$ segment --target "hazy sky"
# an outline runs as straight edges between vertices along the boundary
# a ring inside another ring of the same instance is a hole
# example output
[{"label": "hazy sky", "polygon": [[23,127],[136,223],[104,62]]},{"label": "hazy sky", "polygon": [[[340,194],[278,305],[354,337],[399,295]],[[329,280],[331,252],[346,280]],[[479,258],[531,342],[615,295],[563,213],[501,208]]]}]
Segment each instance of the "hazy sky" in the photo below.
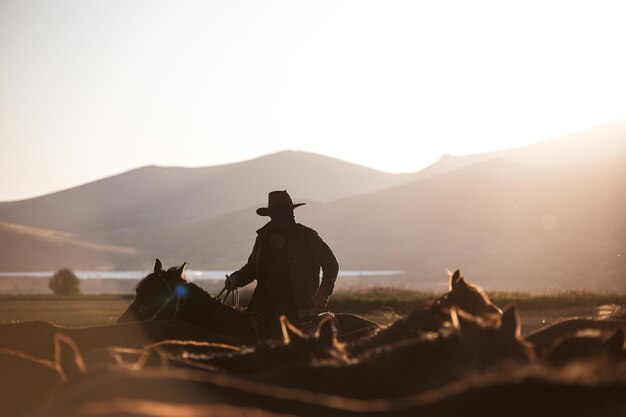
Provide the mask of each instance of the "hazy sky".
[{"label": "hazy sky", "polygon": [[285,149],[317,152],[391,172],[415,171],[433,162],[445,153],[466,154],[513,147],[550,138],[616,119],[626,119],[626,29],[623,2],[477,1],[271,1],[267,0],[181,1],[56,1],[0,0],[0,200],[17,199],[45,193],[147,164],[201,166],[238,161]]}]

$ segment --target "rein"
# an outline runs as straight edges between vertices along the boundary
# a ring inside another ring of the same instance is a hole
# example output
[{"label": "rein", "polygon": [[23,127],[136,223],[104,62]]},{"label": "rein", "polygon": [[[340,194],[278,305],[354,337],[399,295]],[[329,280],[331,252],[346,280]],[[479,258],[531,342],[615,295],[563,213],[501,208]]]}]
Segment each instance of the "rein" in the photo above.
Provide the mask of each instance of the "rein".
[{"label": "rein", "polygon": [[[238,288],[229,289],[225,286],[215,298],[220,304],[218,308],[212,313],[212,316],[216,316],[222,309],[225,306],[229,296],[231,297],[232,305],[235,309],[239,309],[239,303],[240,301]],[[250,326],[256,336],[257,342],[261,342],[261,338],[257,326],[257,322],[255,318],[251,316],[250,319]],[[208,321],[203,324],[204,326]]]},{"label": "rein", "polygon": [[211,319],[212,317],[217,315],[226,304],[227,298],[232,295],[233,308],[239,308],[239,296],[238,289],[228,290],[225,286],[220,292],[214,299],[218,301],[219,305],[216,310],[211,313],[209,319],[204,322],[200,324],[200,327],[204,327]]},{"label": "rein", "polygon": [[[238,289],[236,288],[232,290],[229,289],[225,286],[215,298],[220,304],[217,308],[212,314],[212,316],[216,316],[226,304],[226,302],[229,296],[232,296],[232,301],[234,309],[239,307],[239,296]],[[202,324],[202,326],[206,325],[211,318]]]},{"label": "rein", "polygon": [[229,296],[231,296],[232,304],[234,308],[239,308],[239,292],[237,288],[230,290],[225,286],[215,298],[222,304],[214,314],[216,314],[226,302]]},{"label": "rein", "polygon": [[[165,301],[151,316],[148,320],[155,320],[164,309],[172,303],[175,298],[176,302],[175,308],[172,316],[169,320],[176,320],[182,302],[185,295],[185,291],[179,292],[178,290],[180,287],[173,288],[164,277],[160,275],[161,280],[167,289],[169,296]],[[236,288],[231,290],[224,287],[215,299],[221,304],[217,308],[210,316],[214,318],[222,309],[226,304],[229,296],[235,309],[239,308],[240,299],[239,296],[239,292]],[[250,325],[256,337],[257,341],[261,340],[256,324],[256,320],[251,320]],[[198,326],[203,327],[212,319],[210,317],[207,321]]]}]

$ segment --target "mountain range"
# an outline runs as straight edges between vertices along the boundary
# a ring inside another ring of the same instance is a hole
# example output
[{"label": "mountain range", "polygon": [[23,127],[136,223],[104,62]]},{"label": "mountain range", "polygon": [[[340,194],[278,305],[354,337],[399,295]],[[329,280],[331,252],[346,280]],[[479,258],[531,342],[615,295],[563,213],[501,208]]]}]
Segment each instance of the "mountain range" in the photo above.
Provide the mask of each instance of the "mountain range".
[{"label": "mountain range", "polygon": [[461,268],[465,274],[490,287],[512,289],[578,288],[612,290],[626,290],[626,121],[619,122],[521,148],[469,156],[445,156],[428,168],[411,174],[389,174],[316,154],[286,151],[239,163],[204,168],[146,167],[59,192],[27,200],[0,203],[0,271],[49,270],[65,266],[83,269],[146,269],[156,255],[171,264],[188,260],[193,268],[237,268],[246,260],[254,242],[255,230],[267,220],[254,214],[255,208],[266,205],[268,190],[288,189],[295,200],[308,202],[296,211],[298,221],[317,229],[336,252],[343,269],[401,269],[416,283],[441,281],[447,269]]}]

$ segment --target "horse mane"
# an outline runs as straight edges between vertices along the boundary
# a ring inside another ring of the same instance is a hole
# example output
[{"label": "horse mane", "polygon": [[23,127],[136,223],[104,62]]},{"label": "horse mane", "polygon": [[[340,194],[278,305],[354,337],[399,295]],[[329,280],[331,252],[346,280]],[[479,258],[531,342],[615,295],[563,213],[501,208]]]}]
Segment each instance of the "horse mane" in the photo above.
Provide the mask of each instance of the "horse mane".
[{"label": "horse mane", "polygon": [[[147,282],[151,281],[161,273],[165,274],[165,277],[170,276],[170,274],[177,272],[178,268],[174,266],[169,268],[166,270],[152,271],[138,282],[135,287],[135,290],[139,289],[144,286]],[[183,274],[180,278],[187,284],[193,283],[186,279],[183,272]]]},{"label": "horse mane", "polygon": [[201,296],[204,301],[209,300],[213,303],[220,303],[220,309],[229,310],[235,312],[241,312],[241,309],[221,303],[210,293],[205,289],[196,283],[187,279],[184,274],[184,272],[180,275],[180,267],[173,266],[166,270],[152,271],[135,286],[136,291],[155,281],[159,276],[165,280],[174,288],[179,284],[184,284],[190,294],[195,293],[199,300]]},{"label": "horse mane", "polygon": [[190,286],[202,291],[206,293],[209,297],[214,298],[210,293],[200,286],[194,282],[189,280],[185,277],[184,273],[180,276],[175,275],[179,268],[174,266],[167,269],[168,270],[155,271],[151,272],[137,283],[135,287],[135,290],[139,289],[143,287],[149,282],[155,279],[160,274],[166,274],[162,277],[165,279],[171,284],[174,282],[170,282],[171,278],[168,281],[168,277],[174,277],[175,281],[182,281],[186,286]]}]

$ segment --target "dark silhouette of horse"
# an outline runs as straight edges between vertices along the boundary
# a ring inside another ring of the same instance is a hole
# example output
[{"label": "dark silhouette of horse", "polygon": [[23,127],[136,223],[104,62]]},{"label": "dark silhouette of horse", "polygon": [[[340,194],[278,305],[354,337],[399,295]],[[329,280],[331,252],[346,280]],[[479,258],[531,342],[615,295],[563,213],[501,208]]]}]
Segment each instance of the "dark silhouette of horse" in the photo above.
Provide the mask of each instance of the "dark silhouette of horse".
[{"label": "dark silhouette of horse", "polygon": [[206,364],[214,366],[225,372],[236,374],[257,374],[290,366],[318,366],[324,363],[347,363],[349,359],[343,345],[337,339],[333,320],[329,316],[322,320],[315,335],[311,336],[303,333],[288,321],[287,316],[281,316],[281,323],[283,341],[270,340],[257,344],[253,347],[234,352],[222,354],[194,354],[188,354],[184,357]]},{"label": "dark silhouette of horse", "polygon": [[[260,342],[261,336],[256,330],[255,323],[252,317],[242,310],[223,304],[195,283],[187,281],[184,277],[184,265],[163,270],[161,262],[157,259],[152,273],[148,274],[137,286],[135,298],[129,307],[118,320],[117,324],[132,321],[157,320],[175,320],[184,321],[228,337],[239,343],[250,345]],[[378,327],[377,324],[352,314],[335,314],[336,324],[340,337],[347,337]]]},{"label": "dark silhouette of horse", "polygon": [[458,269],[450,276],[449,291],[434,301],[426,303],[415,308],[405,317],[399,319],[388,326],[380,329],[371,337],[358,339],[348,347],[352,353],[357,353],[378,346],[389,345],[404,339],[420,335],[424,332],[436,331],[443,326],[450,324],[450,308],[454,307],[494,324],[498,323],[503,311],[493,303],[485,292],[479,287],[466,281]]},{"label": "dark silhouette of horse", "polygon": [[347,365],[329,365],[314,367],[292,367],[259,376],[262,381],[347,397],[367,399],[378,398],[395,398],[438,387],[463,377],[470,372],[482,371],[505,362],[528,362],[534,357],[531,346],[520,339],[520,324],[515,308],[506,309],[499,326],[485,325],[482,321],[451,307],[453,326],[412,338],[403,340],[391,345],[376,348],[361,354],[356,361]]},{"label": "dark silhouette of horse", "polygon": [[9,349],[0,348],[0,413],[4,416],[11,416],[26,415],[34,410],[38,406],[44,403],[55,388],[63,382],[57,370],[53,361],[41,359],[25,353]]},{"label": "dark silhouette of horse", "polygon": [[29,415],[48,400],[51,395],[65,382],[70,378],[84,373],[85,369],[80,351],[73,340],[65,335],[58,333],[54,336],[54,360],[42,359],[24,352],[0,347],[0,413],[5,416]]},{"label": "dark silhouette of horse", "polygon": [[54,342],[54,336],[58,333],[66,334],[74,340],[81,350],[85,351],[96,348],[119,347],[141,349],[148,345],[163,341],[174,340],[180,340],[219,343],[223,344],[230,341],[224,337],[185,322],[167,321],[153,321],[126,323],[113,325],[78,328],[70,328],[56,325],[43,321],[29,321],[18,323],[4,324],[0,325],[0,348],[5,348],[23,352],[43,359],[54,360],[55,347]]},{"label": "dark silhouette of horse", "polygon": [[560,339],[552,346],[547,351],[542,359],[547,363],[556,366],[563,366],[575,361],[592,360],[612,362],[618,361],[626,359],[624,347],[625,336],[623,330],[619,329],[608,336],[598,331],[582,331],[573,336]]},{"label": "dark silhouette of horse", "polygon": [[460,309],[475,316],[479,316],[485,319],[492,317],[498,320],[502,314],[502,310],[492,302],[484,290],[480,287],[474,284],[470,283],[461,275],[460,270],[457,269],[454,273],[450,275],[449,292],[445,294],[436,302],[439,307],[448,308],[455,306]]},{"label": "dark silhouette of horse", "polygon": [[[626,415],[626,368],[623,321],[569,321],[530,335],[543,359],[536,362],[533,347],[520,336],[520,322],[514,307],[501,312],[480,288],[468,283],[457,270],[450,278],[450,292],[375,334],[346,346],[336,335],[343,321],[326,316],[310,335],[293,326],[285,317],[281,318],[282,339],[258,342],[253,323],[244,312],[221,304],[198,286],[183,279],[184,265],[164,271],[158,267],[137,286],[137,297],[120,319],[141,321],[73,330],[38,321],[0,326],[0,414],[9,416],[38,415],[54,416],[119,415],[145,416],[176,415],[212,416],[231,415],[284,416],[451,417],[463,414],[490,417],[513,416],[614,417]],[[234,346],[244,340],[253,347]],[[372,328],[353,326],[355,332]],[[602,329],[602,333],[590,333],[587,329]]]},{"label": "dark silhouette of horse", "polygon": [[622,417],[626,408],[626,381],[621,368],[601,381],[583,377],[573,378],[562,375],[546,374],[540,370],[523,367],[512,372],[509,370],[453,383],[438,389],[397,399],[367,400],[352,399],[260,383],[235,376],[211,373],[170,370],[159,372],[148,370],[133,372],[115,370],[97,375],[87,375],[85,379],[70,385],[60,393],[41,415],[52,417],[119,416],[152,417],[167,415],[180,415],[202,417],[236,416],[275,417],[295,416],[364,417],[457,417],[461,415],[488,417],[501,417],[504,413],[510,417]]},{"label": "dark silhouette of horse", "polygon": [[129,416],[140,417],[178,416],[211,417],[235,416],[276,417],[296,416],[311,417],[456,417],[460,415],[490,417],[500,417],[504,414],[509,417],[622,417],[625,411],[626,383],[622,377],[596,382],[528,371],[524,372],[503,373],[452,384],[440,389],[414,395],[397,400],[357,400],[257,383],[233,376],[202,373],[165,372],[158,376],[151,372],[122,373],[114,372],[89,379],[88,384],[70,387],[44,411],[47,417]]},{"label": "dark silhouette of horse", "polygon": [[[500,417],[505,409],[508,416],[516,417],[529,416],[546,417],[621,416],[626,409],[626,368],[618,366],[607,370],[600,380],[593,367],[582,366],[573,377],[570,371],[563,375],[520,364],[515,367],[496,368],[486,374],[459,379],[432,390],[411,393],[399,399],[353,399],[298,389],[293,386],[278,386],[235,376],[195,370],[175,369],[142,369],[112,368],[99,372],[83,372],[80,368],[80,352],[68,343],[61,343],[59,348],[67,350],[54,356],[62,358],[60,366],[64,373],[72,376],[68,382],[59,387],[58,379],[49,381],[54,387],[54,394],[37,415],[56,416],[94,416],[113,415],[154,416],[183,414],[196,416],[247,415],[274,417],[286,415],[310,416],[369,417],[407,417],[411,416],[452,417],[463,413],[488,417]],[[513,310],[506,310],[501,326],[492,330],[501,332],[504,339],[518,339],[519,324]],[[485,327],[469,315],[459,312],[458,325],[472,339],[475,332],[481,333]],[[426,363],[414,356],[419,349],[413,348],[395,359],[401,363],[416,359],[421,364]],[[368,374],[361,384],[383,384],[375,380],[381,374]],[[457,360],[452,356],[459,350],[449,349],[443,352],[452,362]],[[484,342],[492,346],[494,342],[488,336]],[[41,405],[30,402],[29,407],[37,408]],[[391,349],[385,349],[379,353],[385,356]],[[439,337],[457,337],[443,333]],[[349,384],[352,379],[344,379],[342,383]],[[443,363],[439,362],[433,366],[441,368]],[[487,346],[476,346],[480,351]],[[419,378],[421,373],[412,376]]]},{"label": "dark silhouette of horse", "polygon": [[565,320],[536,331],[526,336],[526,340],[532,343],[539,354],[542,355],[552,346],[558,341],[564,338],[574,336],[577,332],[587,330],[614,331],[621,330],[626,332],[626,320],[605,320],[583,319],[573,319]]}]

